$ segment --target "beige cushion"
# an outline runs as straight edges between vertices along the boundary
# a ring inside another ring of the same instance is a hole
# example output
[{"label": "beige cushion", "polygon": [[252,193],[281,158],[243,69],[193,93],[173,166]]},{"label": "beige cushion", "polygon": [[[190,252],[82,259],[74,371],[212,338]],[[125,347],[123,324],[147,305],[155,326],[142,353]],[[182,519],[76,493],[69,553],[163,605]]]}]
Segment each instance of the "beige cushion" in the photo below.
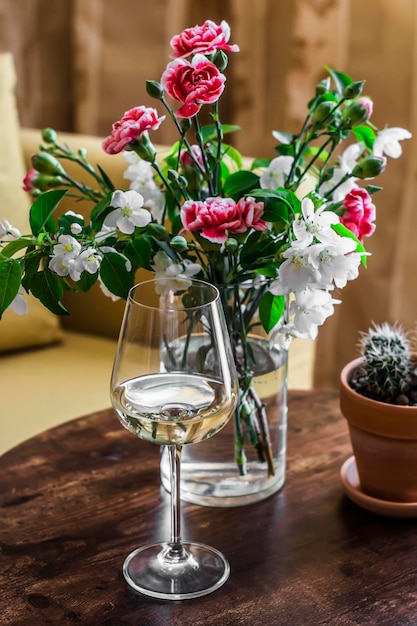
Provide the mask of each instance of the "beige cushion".
[{"label": "beige cushion", "polygon": [[[0,143],[1,147],[0,156],[0,219],[6,218],[10,223],[24,234],[29,232],[29,225],[28,216],[30,205],[30,200],[22,188],[22,182],[25,172],[19,134],[19,125],[14,93],[16,79],[13,58],[10,53],[1,53],[0,58]],[[7,311],[0,322],[0,351],[10,350],[41,345],[60,340],[62,336],[59,319],[47,310],[34,298],[28,297],[29,313],[24,316],[18,316],[12,311]]]},{"label": "beige cushion", "polygon": [[[116,341],[87,335],[83,333],[65,332],[63,342],[52,346],[21,352],[15,352],[0,359],[0,378],[3,392],[1,406],[0,433],[0,454],[20,442],[38,433],[79,416],[110,407],[110,379],[113,362],[116,351]],[[23,394],[21,381],[24,381]]]}]

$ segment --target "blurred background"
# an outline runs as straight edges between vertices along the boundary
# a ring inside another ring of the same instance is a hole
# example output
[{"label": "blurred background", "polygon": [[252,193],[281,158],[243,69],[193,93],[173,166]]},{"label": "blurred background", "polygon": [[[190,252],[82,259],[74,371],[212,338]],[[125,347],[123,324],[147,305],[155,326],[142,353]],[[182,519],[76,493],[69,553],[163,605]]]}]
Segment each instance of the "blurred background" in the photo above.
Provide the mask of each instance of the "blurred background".
[{"label": "blurred background", "polygon": [[[240,45],[241,53],[229,55],[228,80],[220,108],[222,122],[239,124],[243,130],[234,136],[233,144],[245,154],[252,156],[274,156],[272,130],[296,131],[299,127],[316,84],[326,75],[323,69],[326,65],[351,75],[355,80],[366,79],[365,94],[375,100],[373,120],[378,127],[397,126],[411,130],[416,138],[403,143],[404,156],[396,161],[390,160],[387,170],[377,181],[384,188],[375,198],[377,209],[377,231],[366,246],[373,255],[359,278],[344,289],[336,313],[320,330],[316,352],[315,385],[321,386],[337,385],[339,372],[345,361],[357,355],[358,330],[365,330],[371,321],[398,320],[408,328],[414,328],[417,309],[417,241],[415,212],[416,186],[415,158],[416,154],[417,0],[205,0],[201,2],[190,0],[54,0],[0,0],[0,50],[12,52],[17,72],[17,102],[21,126],[36,128],[49,126],[61,131],[106,136],[125,110],[141,104],[156,106],[144,91],[146,79],[159,80],[168,60],[170,38],[184,28],[202,23],[207,19],[228,21],[232,31],[231,42]],[[156,139],[159,143],[171,142],[177,136],[169,124],[163,124]]]}]

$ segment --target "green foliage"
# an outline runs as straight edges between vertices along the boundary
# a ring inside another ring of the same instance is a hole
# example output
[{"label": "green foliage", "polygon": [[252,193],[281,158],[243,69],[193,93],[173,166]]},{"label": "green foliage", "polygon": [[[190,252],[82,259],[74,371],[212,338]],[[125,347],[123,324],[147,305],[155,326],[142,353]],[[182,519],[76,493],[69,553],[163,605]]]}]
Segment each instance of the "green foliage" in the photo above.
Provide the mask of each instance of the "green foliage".
[{"label": "green foliage", "polygon": [[41,301],[44,306],[57,315],[68,315],[68,312],[61,301],[64,290],[62,283],[62,279],[47,268],[42,271],[37,272],[31,279],[30,286],[33,295]]},{"label": "green foliage", "polygon": [[274,295],[270,292],[266,292],[261,299],[259,306],[259,314],[264,330],[269,333],[281,319],[285,311],[285,297],[281,295]]},{"label": "green foliage", "polygon": [[100,267],[100,276],[108,290],[116,296],[126,299],[129,289],[134,285],[134,272],[126,256],[115,252],[105,253]]},{"label": "green foliage", "polygon": [[21,273],[19,261],[12,259],[5,259],[0,261],[0,318],[17,295],[21,281]]},{"label": "green foliage", "polygon": [[29,217],[30,225],[33,235],[38,235],[44,231],[51,233],[55,232],[55,221],[51,216],[66,193],[66,190],[60,190],[51,190],[37,197],[31,207]]},{"label": "green foliage", "polygon": [[236,200],[245,195],[250,193],[251,191],[259,186],[259,176],[250,171],[242,170],[230,175],[225,182],[224,187],[224,192],[226,197],[230,197]]}]

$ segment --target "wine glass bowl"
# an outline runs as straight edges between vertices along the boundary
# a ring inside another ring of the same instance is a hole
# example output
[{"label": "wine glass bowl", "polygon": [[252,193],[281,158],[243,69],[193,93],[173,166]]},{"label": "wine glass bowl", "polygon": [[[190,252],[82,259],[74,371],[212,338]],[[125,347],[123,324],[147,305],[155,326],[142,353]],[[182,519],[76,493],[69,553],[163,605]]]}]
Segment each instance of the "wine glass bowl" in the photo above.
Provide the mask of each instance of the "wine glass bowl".
[{"label": "wine glass bowl", "polygon": [[139,548],[127,557],[123,571],[128,584],[135,590],[148,596],[175,600],[202,596],[215,590],[226,581],[230,570],[226,558],[215,549],[202,544],[182,543],[180,535],[180,463],[182,446],[201,442],[217,433],[227,422],[235,409],[238,390],[237,376],[218,291],[215,287],[202,281],[192,280],[183,281],[153,279],[136,285],[128,294],[111,380],[111,396],[113,405],[123,426],[141,439],[155,444],[167,446],[170,460],[171,480],[171,537],[169,541]]}]

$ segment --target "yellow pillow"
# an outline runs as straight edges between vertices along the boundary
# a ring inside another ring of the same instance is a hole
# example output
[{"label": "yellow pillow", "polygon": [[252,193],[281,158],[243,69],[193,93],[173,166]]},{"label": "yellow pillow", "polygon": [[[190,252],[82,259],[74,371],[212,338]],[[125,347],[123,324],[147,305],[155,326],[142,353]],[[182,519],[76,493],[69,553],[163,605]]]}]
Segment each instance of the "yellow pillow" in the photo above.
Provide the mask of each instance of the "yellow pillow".
[{"label": "yellow pillow", "polygon": [[[22,188],[22,182],[25,172],[22,150],[20,145],[18,116],[14,92],[16,78],[13,58],[10,53],[0,53],[0,60],[0,220],[6,219],[23,234],[29,232],[29,214],[30,200]],[[0,321],[0,352],[3,351],[37,346],[58,341],[62,336],[59,318],[43,307],[37,300],[29,296],[28,301],[29,311],[27,315],[19,316],[12,311],[7,311]]]}]

